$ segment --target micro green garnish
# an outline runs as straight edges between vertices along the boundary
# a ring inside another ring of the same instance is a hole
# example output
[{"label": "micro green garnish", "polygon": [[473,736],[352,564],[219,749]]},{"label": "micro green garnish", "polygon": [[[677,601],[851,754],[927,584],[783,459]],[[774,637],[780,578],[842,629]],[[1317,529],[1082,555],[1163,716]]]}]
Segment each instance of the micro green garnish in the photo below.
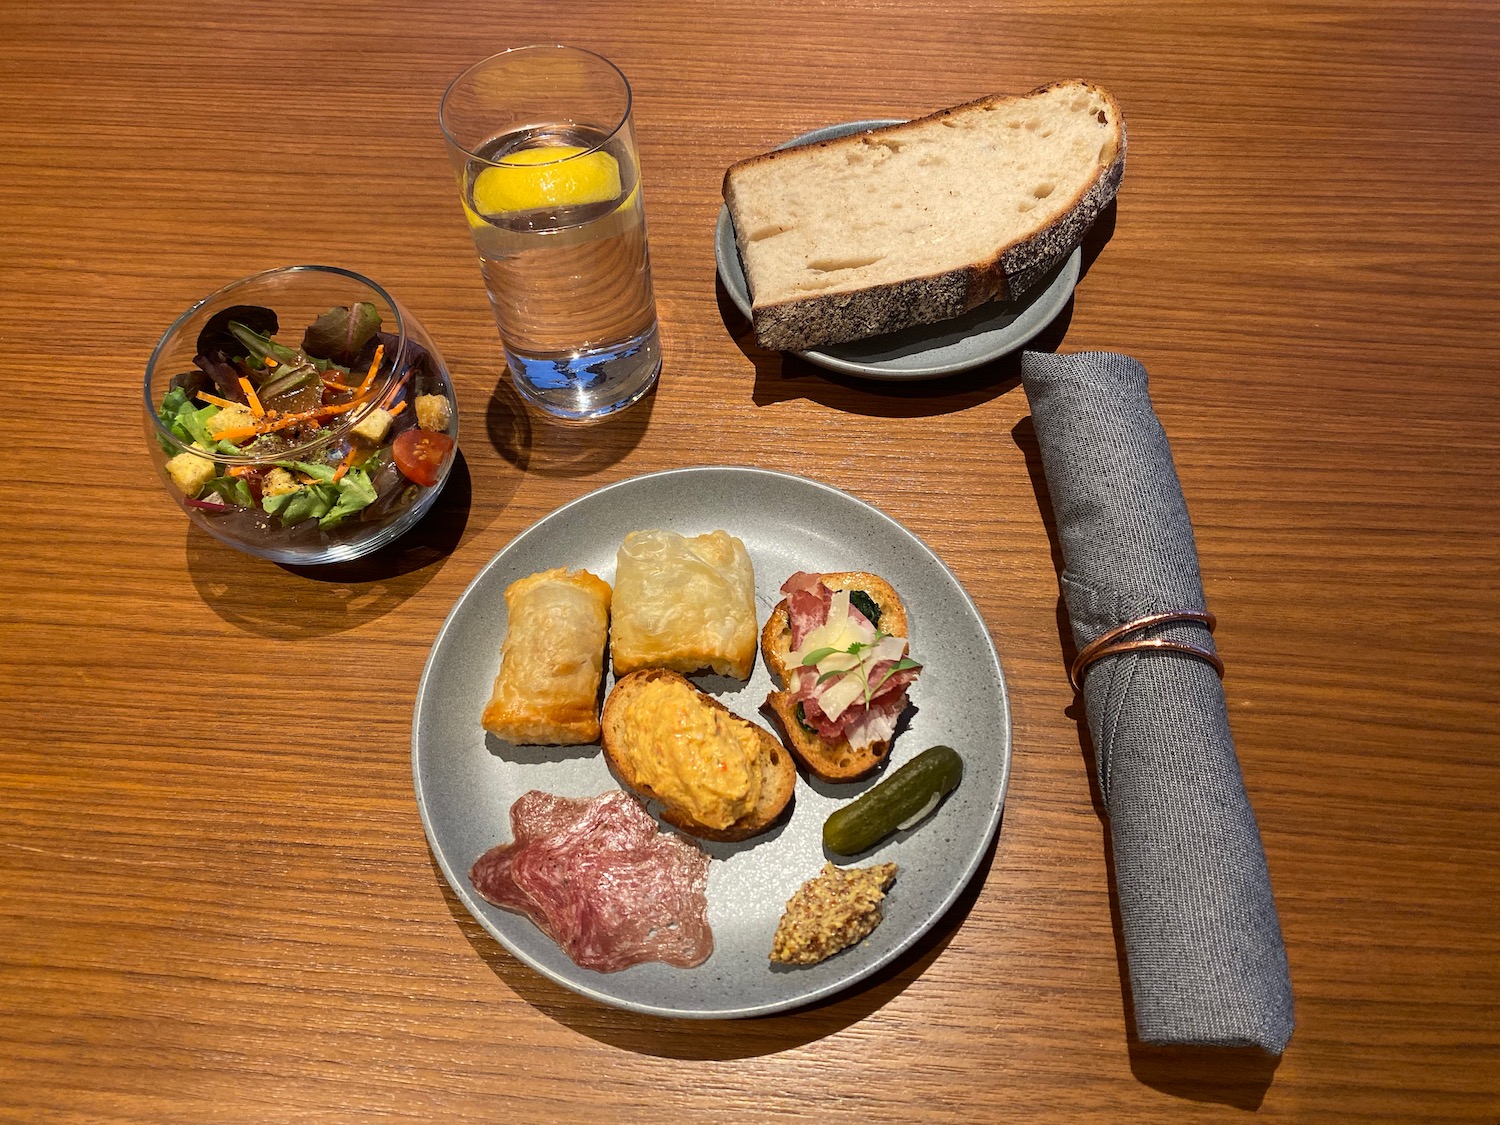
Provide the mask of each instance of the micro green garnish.
[{"label": "micro green garnish", "polygon": [[815,683],[819,686],[832,679],[839,678],[856,671],[860,673],[863,683],[864,702],[867,707],[875,695],[894,674],[901,671],[921,668],[919,664],[904,656],[892,666],[878,682],[872,685],[869,679],[869,670],[864,666],[863,653],[874,648],[889,635],[877,630],[871,642],[853,642],[846,649],[827,646],[812,651],[802,658],[801,666],[814,667],[831,655],[849,655],[857,661],[849,669],[835,669],[822,673]]},{"label": "micro green garnish", "polygon": [[802,666],[814,666],[827,657],[832,654],[846,651],[829,646],[825,646],[817,649],[806,655],[801,662]]},{"label": "micro green garnish", "polygon": [[892,676],[899,672],[907,670],[920,670],[921,665],[908,657],[903,657],[891,666],[880,680],[871,690],[872,695],[877,693]]}]

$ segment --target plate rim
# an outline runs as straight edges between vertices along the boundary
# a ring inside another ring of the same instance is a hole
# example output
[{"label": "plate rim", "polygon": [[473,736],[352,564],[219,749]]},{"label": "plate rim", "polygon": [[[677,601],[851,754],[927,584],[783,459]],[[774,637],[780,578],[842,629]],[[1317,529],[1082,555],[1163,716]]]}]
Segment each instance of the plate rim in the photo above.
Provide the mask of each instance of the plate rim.
[{"label": "plate rim", "polygon": [[[989,626],[970,594],[939,555],[916,534],[878,507],[828,483],[794,473],[743,465],[698,465],[655,471],[626,478],[594,489],[548,512],[515,536],[480,566],[448,612],[429,649],[412,706],[411,759],[414,794],[429,852],[458,901],[485,932],[522,965],[564,988],[611,1007],[654,1016],[683,1019],[739,1019],[799,1010],[854,989],[907,953],[945,917],[973,882],[986,858],[997,844],[1013,765],[1014,719],[1002,662]],[[979,846],[938,906],[905,937],[881,956],[843,976],[799,994],[775,1001],[713,1009],[686,1009],[626,999],[556,973],[510,941],[471,901],[473,896],[438,844],[427,806],[420,766],[419,734],[423,707],[440,648],[487,573],[521,542],[580,505],[616,491],[671,477],[726,473],[756,475],[814,489],[854,505],[908,537],[940,568],[982,629],[998,690],[998,702],[1004,717],[1001,775]]]},{"label": "plate rim", "polygon": [[[1076,246],[1064,261],[1052,282],[1033,291],[1034,299],[1027,304],[1028,309],[1044,304],[1050,311],[1035,327],[1022,333],[1019,339],[998,349],[991,348],[976,356],[907,370],[894,370],[879,363],[849,360],[818,348],[787,352],[816,365],[844,374],[883,381],[910,382],[929,380],[967,371],[1007,355],[1023,347],[1043,331],[1059,315],[1076,288],[1081,272],[1081,246]],[[722,203],[718,212],[714,233],[716,273],[735,307],[748,319],[751,313],[746,280],[743,296],[730,281],[724,248],[726,244],[738,252],[727,203]],[[904,118],[873,118],[830,124],[802,133],[775,146],[776,151],[810,144],[871,129],[906,123]]]}]

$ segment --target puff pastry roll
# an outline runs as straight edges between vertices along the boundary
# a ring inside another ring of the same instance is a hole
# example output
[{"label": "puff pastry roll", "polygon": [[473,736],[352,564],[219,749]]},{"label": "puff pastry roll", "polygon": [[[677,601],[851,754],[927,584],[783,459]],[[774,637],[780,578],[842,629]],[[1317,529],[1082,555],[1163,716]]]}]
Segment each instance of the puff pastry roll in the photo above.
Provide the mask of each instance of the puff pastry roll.
[{"label": "puff pastry roll", "polygon": [[556,568],[514,581],[504,592],[510,623],[502,648],[500,669],[482,716],[483,728],[515,744],[578,745],[599,740],[599,701],[609,623],[612,587],[591,573]]},{"label": "puff pastry roll", "polygon": [[707,668],[727,676],[746,680],[752,670],[757,644],[754,571],[743,542],[721,530],[689,538],[670,531],[652,530],[629,533],[618,553],[611,640],[614,668],[617,677],[638,669],[665,668],[687,673]]}]

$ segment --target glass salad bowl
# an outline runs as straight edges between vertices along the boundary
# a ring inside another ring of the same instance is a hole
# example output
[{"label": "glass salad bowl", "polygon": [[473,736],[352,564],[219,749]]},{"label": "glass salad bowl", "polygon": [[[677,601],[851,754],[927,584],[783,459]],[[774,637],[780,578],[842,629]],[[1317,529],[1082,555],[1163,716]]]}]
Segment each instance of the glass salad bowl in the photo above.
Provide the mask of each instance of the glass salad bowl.
[{"label": "glass salad bowl", "polygon": [[277,268],[231,283],[193,305],[164,333],[147,366],[144,383],[145,426],[151,455],[167,489],[194,523],[215,538],[253,555],[291,565],[350,561],[390,543],[417,522],[437,498],[455,461],[458,418],[451,377],[437,349],[420,324],[374,281],[349,271],[323,265]]}]

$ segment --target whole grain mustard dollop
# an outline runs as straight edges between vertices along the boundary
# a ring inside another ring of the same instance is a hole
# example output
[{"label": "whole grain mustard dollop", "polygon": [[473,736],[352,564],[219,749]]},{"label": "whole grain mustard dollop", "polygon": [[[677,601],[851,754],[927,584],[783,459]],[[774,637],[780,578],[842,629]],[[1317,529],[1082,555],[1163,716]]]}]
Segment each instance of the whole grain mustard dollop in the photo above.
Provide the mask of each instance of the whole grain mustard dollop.
[{"label": "whole grain mustard dollop", "polygon": [[819,875],[803,884],[788,902],[773,939],[770,960],[777,963],[807,965],[818,963],[867,937],[883,920],[882,904],[887,890],[895,880],[899,867],[893,863],[884,863],[865,868],[839,868],[830,862],[825,864]]}]

